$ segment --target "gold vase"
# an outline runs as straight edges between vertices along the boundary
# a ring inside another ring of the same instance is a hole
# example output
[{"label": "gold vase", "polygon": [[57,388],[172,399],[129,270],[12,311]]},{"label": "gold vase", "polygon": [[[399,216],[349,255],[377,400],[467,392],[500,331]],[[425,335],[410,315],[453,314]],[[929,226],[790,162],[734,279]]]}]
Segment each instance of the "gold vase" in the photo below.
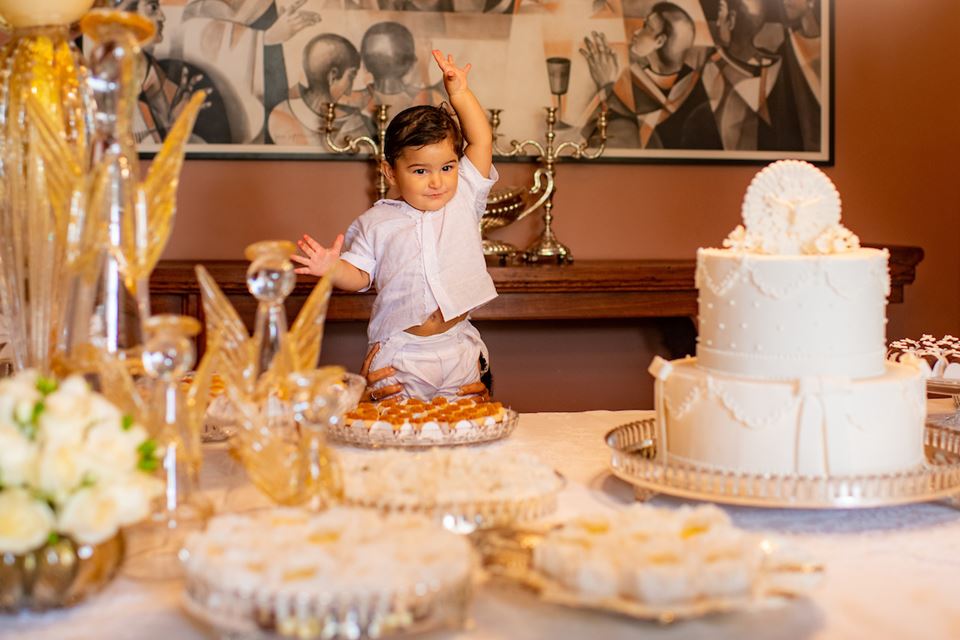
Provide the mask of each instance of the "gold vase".
[{"label": "gold vase", "polygon": [[0,612],[14,612],[23,609],[39,611],[72,605],[101,589],[113,578],[124,557],[123,537],[119,534],[97,545],[79,544],[69,538],[64,537],[24,554],[0,553]]},{"label": "gold vase", "polygon": [[57,19],[75,19],[93,0],[57,3],[53,0],[45,0],[38,4],[0,0],[0,18],[14,27],[11,38],[0,51],[0,150],[0,266],[0,303],[9,321],[14,360],[18,368],[34,367],[49,372],[51,354],[62,327],[62,270],[70,212],[69,202],[59,200],[47,190],[46,165],[40,149],[38,126],[29,103],[33,102],[63,133],[65,145],[84,148],[89,134],[87,123],[89,104],[84,81],[85,71],[80,54],[69,31],[68,22],[46,22]]}]

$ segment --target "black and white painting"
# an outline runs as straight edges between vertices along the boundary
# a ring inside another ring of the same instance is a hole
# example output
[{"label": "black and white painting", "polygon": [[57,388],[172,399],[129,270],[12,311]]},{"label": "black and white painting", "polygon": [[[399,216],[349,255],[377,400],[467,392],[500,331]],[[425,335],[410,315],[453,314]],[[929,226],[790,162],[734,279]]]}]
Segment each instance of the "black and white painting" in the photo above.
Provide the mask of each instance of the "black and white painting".
[{"label": "black and white painting", "polygon": [[605,107],[608,115],[606,159],[764,161],[785,157],[831,162],[831,0],[130,0],[135,7],[158,22],[158,36],[148,48],[135,132],[144,152],[156,150],[191,92],[203,88],[211,93],[188,148],[192,155],[332,156],[325,142],[325,103],[335,103],[334,140],[376,134],[375,106],[389,104],[390,115],[415,104],[439,104],[445,99],[441,79],[429,52],[434,48],[453,54],[459,63],[471,62],[470,85],[485,107],[501,109],[501,140],[543,138],[546,106],[559,106],[558,140],[598,140],[598,112]]}]

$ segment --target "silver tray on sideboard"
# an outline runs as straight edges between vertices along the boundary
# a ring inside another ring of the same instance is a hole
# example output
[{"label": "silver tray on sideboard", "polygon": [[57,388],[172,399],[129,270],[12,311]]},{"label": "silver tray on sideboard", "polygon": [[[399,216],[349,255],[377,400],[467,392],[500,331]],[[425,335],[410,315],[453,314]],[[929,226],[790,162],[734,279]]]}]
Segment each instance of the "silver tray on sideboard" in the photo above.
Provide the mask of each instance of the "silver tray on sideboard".
[{"label": "silver tray on sideboard", "polygon": [[783,508],[837,509],[882,507],[948,499],[954,506],[960,507],[960,431],[943,426],[929,424],[925,427],[924,440],[927,463],[919,468],[899,473],[851,476],[814,476],[737,473],[684,462],[670,461],[663,462],[656,459],[657,433],[655,418],[620,425],[606,434],[605,441],[611,451],[610,468],[613,474],[634,486],[638,499],[647,499],[658,493],[697,500],[744,506]]}]

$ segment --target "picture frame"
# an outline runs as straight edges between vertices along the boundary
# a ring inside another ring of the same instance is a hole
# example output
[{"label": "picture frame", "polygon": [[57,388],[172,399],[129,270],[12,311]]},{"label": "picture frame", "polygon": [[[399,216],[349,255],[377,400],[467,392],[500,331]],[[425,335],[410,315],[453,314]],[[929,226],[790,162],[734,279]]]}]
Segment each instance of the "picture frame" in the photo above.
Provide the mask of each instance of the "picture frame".
[{"label": "picture frame", "polygon": [[557,141],[601,141],[596,119],[600,109],[607,108],[606,146],[601,159],[608,162],[764,163],[784,157],[825,165],[833,163],[833,0],[378,0],[128,0],[128,6],[155,19],[159,35],[145,49],[145,70],[138,106],[136,134],[140,151],[148,156],[157,151],[179,108],[193,91],[204,89],[210,94],[187,149],[188,157],[225,158],[328,159],[369,158],[368,153],[336,154],[327,142],[325,102],[336,103],[332,140],[337,144],[363,135],[376,139],[375,106],[389,103],[389,116],[415,104],[441,104],[446,98],[432,49],[453,55],[458,64],[471,63],[470,86],[484,107],[502,109],[498,133],[503,149],[511,139],[543,139],[546,106],[558,106]]}]

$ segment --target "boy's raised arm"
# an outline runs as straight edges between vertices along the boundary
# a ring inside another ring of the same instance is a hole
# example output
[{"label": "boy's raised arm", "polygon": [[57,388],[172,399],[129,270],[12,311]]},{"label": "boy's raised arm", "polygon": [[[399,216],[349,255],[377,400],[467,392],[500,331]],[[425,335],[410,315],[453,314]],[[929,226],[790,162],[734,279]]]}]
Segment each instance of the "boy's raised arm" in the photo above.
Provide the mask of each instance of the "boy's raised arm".
[{"label": "boy's raised arm", "polygon": [[467,147],[464,152],[482,176],[489,177],[492,160],[492,132],[486,113],[467,84],[467,75],[471,67],[469,63],[462,68],[457,67],[451,54],[445,58],[439,50],[434,50],[433,55],[443,74],[443,82],[453,108],[456,111]]}]

